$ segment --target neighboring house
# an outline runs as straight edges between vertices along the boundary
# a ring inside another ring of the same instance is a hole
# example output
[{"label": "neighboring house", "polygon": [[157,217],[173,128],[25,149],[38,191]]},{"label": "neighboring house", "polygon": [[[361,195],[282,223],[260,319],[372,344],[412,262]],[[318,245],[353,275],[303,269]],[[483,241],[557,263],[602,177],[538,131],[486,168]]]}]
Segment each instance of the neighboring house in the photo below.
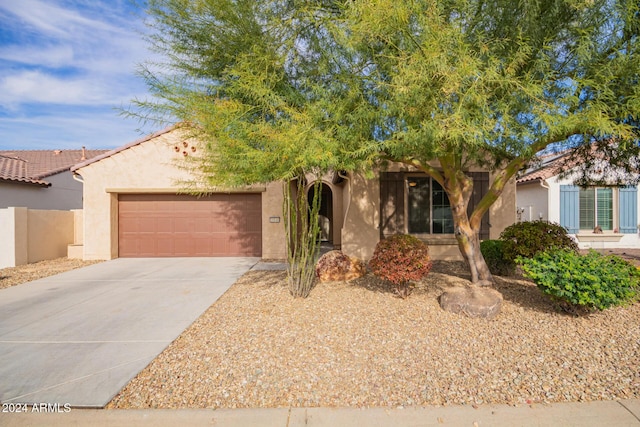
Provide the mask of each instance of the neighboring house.
[{"label": "neighboring house", "polygon": [[76,180],[70,170],[73,165],[97,155],[104,153],[108,150],[22,150],[0,151],[0,268],[9,267],[67,256],[71,258],[81,258],[82,224],[83,189],[81,182]]},{"label": "neighboring house", "polygon": [[518,220],[524,221],[540,219],[558,223],[566,228],[576,239],[582,249],[592,248],[596,249],[615,248],[640,248],[640,237],[638,233],[638,214],[639,204],[636,186],[606,186],[582,188],[574,185],[574,177],[560,177],[560,166],[563,160],[563,154],[545,157],[540,165],[524,172],[517,180],[517,198]]},{"label": "neighboring house", "polygon": [[[198,143],[183,136],[178,128],[169,128],[76,165],[72,169],[84,183],[84,259],[110,259],[120,257],[192,256],[254,256],[279,259],[285,258],[285,236],[282,222],[283,184],[276,182],[228,191],[220,191],[200,197],[183,194],[181,183],[192,178],[180,162],[186,157],[199,155]],[[363,259],[369,259],[381,237],[397,233],[412,233],[428,241],[433,259],[460,259],[460,254],[454,236],[448,200],[440,187],[425,175],[394,164],[370,180],[359,174],[331,173],[322,178],[320,215],[323,219],[323,238],[349,255]],[[490,210],[483,224],[483,238],[496,238],[505,227],[515,222],[515,179],[506,186],[503,196]],[[479,170],[472,173],[476,182],[473,204],[477,202],[488,187],[491,178],[488,172]]]},{"label": "neighboring house", "polygon": [[10,207],[26,207],[32,209],[70,210],[82,208],[82,183],[74,180],[70,168],[75,164],[106,152],[108,150],[83,150],[10,150],[0,151],[0,209]]}]

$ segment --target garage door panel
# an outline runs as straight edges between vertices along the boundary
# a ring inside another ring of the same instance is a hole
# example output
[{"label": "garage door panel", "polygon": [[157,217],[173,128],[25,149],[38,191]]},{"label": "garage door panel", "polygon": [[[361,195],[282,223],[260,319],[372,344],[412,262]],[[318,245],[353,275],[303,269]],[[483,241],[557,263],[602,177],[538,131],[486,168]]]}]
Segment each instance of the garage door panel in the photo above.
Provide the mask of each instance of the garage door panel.
[{"label": "garage door panel", "polygon": [[193,241],[186,237],[173,237],[173,248],[172,252],[173,256],[189,256],[192,252],[194,256],[198,254],[194,252]]},{"label": "garage door panel", "polygon": [[261,222],[262,218],[261,212],[251,212],[246,215],[245,221],[245,229],[250,232],[261,232],[262,226]]},{"label": "garage door panel", "polygon": [[[258,238],[253,235],[240,235],[238,236],[232,236],[229,240],[229,251],[232,253],[246,253],[247,250],[252,250],[249,248],[255,248],[258,243]],[[260,256],[260,254],[254,252],[249,255],[256,256]]]},{"label": "garage door panel", "polygon": [[119,204],[119,255],[123,257],[146,256],[260,256],[262,243],[261,210],[261,194],[219,194],[201,198],[184,195],[148,195],[120,195]]},{"label": "garage door panel", "polygon": [[194,245],[195,247],[195,251],[198,256],[207,256],[212,253],[212,243],[210,238],[198,238],[193,240]]}]

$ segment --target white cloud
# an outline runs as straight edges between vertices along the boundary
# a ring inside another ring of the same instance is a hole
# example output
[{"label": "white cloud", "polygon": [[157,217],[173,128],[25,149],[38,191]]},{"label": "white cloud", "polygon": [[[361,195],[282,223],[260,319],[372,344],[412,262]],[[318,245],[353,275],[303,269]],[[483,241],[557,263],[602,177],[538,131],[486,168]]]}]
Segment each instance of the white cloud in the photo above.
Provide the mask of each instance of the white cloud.
[{"label": "white cloud", "polygon": [[58,67],[67,66],[73,62],[74,54],[72,47],[63,45],[31,46],[12,45],[10,46],[0,47],[0,60],[4,60],[27,65],[36,65],[48,67]]},{"label": "white cloud", "polygon": [[107,5],[96,1],[90,3],[94,9],[82,11],[97,16],[102,20],[84,17],[79,10],[67,9],[50,2],[46,4],[39,0],[22,0],[14,2],[0,3],[0,12],[3,8],[21,22],[15,23],[15,19],[0,20],[0,25],[11,27],[16,37],[4,46],[0,46],[0,59],[18,64],[55,68],[74,68],[102,73],[132,73],[136,64],[144,60],[149,53],[147,47],[138,30],[142,27],[142,22],[133,15],[122,10],[109,9],[111,2]]},{"label": "white cloud", "polygon": [[133,98],[143,99],[148,96],[144,83],[135,73],[136,65],[143,62],[151,55],[136,28],[142,28],[142,20],[134,14],[141,12],[131,8],[128,0],[0,0],[0,25],[7,37],[0,41],[0,147],[24,149],[35,148],[76,148],[82,145],[93,148],[112,148],[137,139],[139,123],[119,117],[114,107],[127,106]]},{"label": "white cloud", "polygon": [[23,71],[12,75],[7,75],[0,78],[0,92],[4,95],[0,99],[0,105],[10,108],[16,104],[39,103],[85,105],[101,105],[116,104],[129,94],[123,92],[121,88],[111,86],[106,82],[91,78],[59,78],[36,71]]},{"label": "white cloud", "polygon": [[110,31],[119,32],[120,29],[101,21],[88,18],[82,15],[75,10],[56,5],[53,1],[46,2],[39,0],[22,0],[18,1],[8,1],[0,4],[0,8],[12,14],[25,23],[41,32],[51,35],[64,38],[69,38],[77,36],[75,32],[79,29],[92,29],[95,31]]}]

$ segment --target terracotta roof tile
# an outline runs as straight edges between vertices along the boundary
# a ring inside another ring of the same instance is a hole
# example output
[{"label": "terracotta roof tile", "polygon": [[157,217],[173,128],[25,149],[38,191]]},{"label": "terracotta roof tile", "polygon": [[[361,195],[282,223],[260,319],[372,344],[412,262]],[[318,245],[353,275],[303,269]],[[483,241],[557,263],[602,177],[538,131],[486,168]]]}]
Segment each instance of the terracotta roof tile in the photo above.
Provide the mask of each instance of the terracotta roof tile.
[{"label": "terracotta roof tile", "polygon": [[21,182],[46,186],[51,185],[42,179],[70,169],[74,164],[102,154],[109,150],[5,150],[0,152],[0,180]]},{"label": "terracotta roof tile", "polygon": [[517,179],[517,184],[544,180],[557,175],[562,171],[563,164],[561,160],[565,158],[566,152],[558,154],[546,155],[541,158],[541,163],[535,167],[524,171]]},{"label": "terracotta roof tile", "polygon": [[125,150],[141,144],[145,142],[153,139],[157,137],[170,132],[179,127],[179,125],[174,125],[164,129],[136,140],[120,147],[116,148],[112,150],[106,150],[100,154],[94,157],[88,158],[81,162],[74,165],[71,169],[72,172],[89,165],[93,163],[112,156],[116,154]]},{"label": "terracotta roof tile", "polygon": [[29,178],[27,173],[26,162],[25,160],[0,154],[0,180],[20,182],[40,185],[44,186],[48,186],[49,184],[43,181]]}]

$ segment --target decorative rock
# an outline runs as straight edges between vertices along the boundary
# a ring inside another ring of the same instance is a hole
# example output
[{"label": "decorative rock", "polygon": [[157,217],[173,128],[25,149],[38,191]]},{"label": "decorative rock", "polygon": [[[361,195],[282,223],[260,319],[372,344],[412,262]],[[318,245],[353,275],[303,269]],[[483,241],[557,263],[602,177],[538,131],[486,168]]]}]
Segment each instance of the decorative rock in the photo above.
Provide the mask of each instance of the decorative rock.
[{"label": "decorative rock", "polygon": [[444,292],[439,298],[440,305],[443,310],[455,313],[462,314],[472,317],[491,319],[495,318],[500,312],[503,299],[502,295],[496,290],[492,288],[476,286],[472,286],[456,288]]},{"label": "decorative rock", "polygon": [[364,276],[366,272],[364,264],[360,260],[350,257],[338,250],[333,250],[321,256],[316,265],[316,274],[320,282],[339,281],[347,281]]}]

